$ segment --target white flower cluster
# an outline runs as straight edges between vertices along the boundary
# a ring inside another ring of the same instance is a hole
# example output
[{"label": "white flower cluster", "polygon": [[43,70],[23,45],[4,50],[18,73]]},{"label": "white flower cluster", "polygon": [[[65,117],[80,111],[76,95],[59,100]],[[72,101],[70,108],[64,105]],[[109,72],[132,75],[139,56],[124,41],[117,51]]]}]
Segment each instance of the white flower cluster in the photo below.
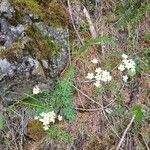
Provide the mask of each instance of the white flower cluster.
[{"label": "white flower cluster", "polygon": [[56,116],[55,112],[53,111],[49,112],[46,112],[48,113],[44,112],[40,113],[40,115],[35,117],[34,119],[41,121],[43,124],[43,128],[44,130],[48,130],[50,126],[50,123],[55,123],[56,117],[60,122],[62,120],[62,116],[60,115]]},{"label": "white flower cluster", "polygon": [[[109,82],[112,78],[113,77],[109,74],[111,73],[106,70],[102,70],[99,66],[99,68],[96,68],[95,73],[96,73],[94,76],[94,73],[88,73],[88,74],[86,78],[90,80],[96,80],[94,83],[94,84],[96,87],[100,87],[101,85],[101,81],[105,82]],[[98,63],[98,60],[96,59],[94,59],[90,62],[97,63]]]},{"label": "white flower cluster", "polygon": [[92,63],[97,64],[98,64],[98,60],[94,58],[94,59],[91,60]]},{"label": "white flower cluster", "polygon": [[33,94],[39,94],[41,91],[38,85],[37,84],[34,88],[33,86]]},{"label": "white flower cluster", "polygon": [[[121,72],[125,70],[126,68],[129,72],[130,71],[133,73],[137,72],[136,71],[136,66],[135,62],[131,59],[130,60],[126,54],[122,54],[122,59],[123,57],[122,63],[118,66],[118,70],[122,71]],[[123,81],[126,82],[127,82],[128,78],[128,76],[126,75],[124,76],[123,77]]]}]

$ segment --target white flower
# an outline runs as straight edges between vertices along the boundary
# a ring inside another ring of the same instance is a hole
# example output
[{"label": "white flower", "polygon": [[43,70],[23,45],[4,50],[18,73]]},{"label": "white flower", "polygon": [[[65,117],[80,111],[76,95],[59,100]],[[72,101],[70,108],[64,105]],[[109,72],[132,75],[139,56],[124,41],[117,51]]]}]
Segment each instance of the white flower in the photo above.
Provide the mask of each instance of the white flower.
[{"label": "white flower", "polygon": [[96,68],[95,72],[100,74],[102,71],[103,70],[99,67],[100,68]]},{"label": "white flower", "polygon": [[101,74],[96,74],[95,79],[97,80],[95,81],[100,81],[102,78]]},{"label": "white flower", "polygon": [[118,67],[118,70],[123,71],[125,70],[125,66],[122,64],[121,63]]},{"label": "white flower", "polygon": [[96,64],[98,63],[98,60],[96,59],[94,59],[90,61],[93,63]]},{"label": "white flower", "polygon": [[37,94],[41,92],[40,88],[39,88],[37,84],[33,89],[33,94]]},{"label": "white flower", "polygon": [[134,68],[136,64],[135,63],[132,59],[129,59],[129,62]]},{"label": "white flower", "polygon": [[131,59],[124,61],[125,65],[126,68],[129,69],[135,68],[135,62]]},{"label": "white flower", "polygon": [[93,84],[97,87],[100,87],[101,85],[99,81],[97,81]]},{"label": "white flower", "polygon": [[106,70],[102,70],[100,67],[95,69],[96,74],[95,77],[93,73],[88,73],[88,76],[85,78],[91,79],[95,79],[96,80],[95,83],[93,83],[96,87],[100,87],[101,85],[101,81],[106,82],[110,81],[112,78],[113,77],[109,74],[111,73]]},{"label": "white flower", "polygon": [[43,126],[43,128],[45,131],[49,129],[49,126],[45,125],[47,126]]},{"label": "white flower", "polygon": [[127,82],[128,78],[128,76],[126,75],[124,76],[122,76],[124,82]]},{"label": "white flower", "polygon": [[[50,123],[55,123],[56,115],[54,111],[50,111],[52,112],[43,112],[38,115],[40,116],[36,116],[35,119],[37,119],[43,123],[43,128],[44,130],[48,130],[49,128]],[[61,120],[61,117],[60,118]]]},{"label": "white flower", "polygon": [[40,119],[41,123],[42,121],[44,126],[49,125],[50,121],[49,118],[43,118],[45,119]]},{"label": "white flower", "polygon": [[56,113],[55,115],[54,111],[50,112],[49,113],[49,121],[55,123]]},{"label": "white flower", "polygon": [[129,59],[124,59],[121,61],[125,64],[129,62]]},{"label": "white flower", "polygon": [[[124,71],[126,68],[128,71],[132,71],[129,73],[133,73],[132,77],[134,74],[135,72],[136,74],[136,65],[133,59],[128,59],[128,56],[124,54],[121,56],[123,57],[122,64],[120,64],[118,68],[120,71]],[[127,76],[123,77],[125,82],[127,81],[127,77],[125,77]]]},{"label": "white flower", "polygon": [[122,61],[124,64],[126,69],[128,69],[128,70],[132,68],[135,68],[135,64],[136,65],[134,61],[131,59],[125,59]]},{"label": "white flower", "polygon": [[85,78],[92,80],[94,78],[94,74],[92,73],[88,73],[87,77]]},{"label": "white flower", "polygon": [[58,115],[58,120],[61,121],[62,121],[62,116],[60,115]]},{"label": "white flower", "polygon": [[35,116],[34,119],[37,120],[40,118],[37,116]]},{"label": "white flower", "polygon": [[43,117],[47,114],[44,112],[43,112],[39,114],[41,115],[39,116]]},{"label": "white flower", "polygon": [[107,76],[107,80],[110,81],[111,81],[112,77],[113,76],[108,75],[110,76]]},{"label": "white flower", "polygon": [[52,111],[48,113],[51,118],[56,118],[56,115],[54,111]]},{"label": "white flower", "polygon": [[106,70],[105,70],[102,72],[103,76],[109,76],[111,74]]},{"label": "white flower", "polygon": [[128,57],[126,54],[122,54],[122,57],[123,59],[127,59]]},{"label": "white flower", "polygon": [[55,115],[54,111],[50,112],[47,113],[43,112],[39,115],[42,117],[38,120],[40,121],[44,124],[42,125],[47,125],[51,123],[51,122],[54,123],[55,123],[56,113]]},{"label": "white flower", "polygon": [[105,82],[110,81],[112,78],[110,74],[111,73],[105,70],[103,71],[102,72],[102,76],[101,80]]}]

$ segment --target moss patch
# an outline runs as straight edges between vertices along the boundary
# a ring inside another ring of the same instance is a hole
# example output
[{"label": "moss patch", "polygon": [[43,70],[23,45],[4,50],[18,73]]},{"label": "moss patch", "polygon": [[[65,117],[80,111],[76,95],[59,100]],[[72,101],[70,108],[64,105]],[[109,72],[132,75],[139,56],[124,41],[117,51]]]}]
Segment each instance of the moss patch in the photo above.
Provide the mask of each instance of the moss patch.
[{"label": "moss patch", "polygon": [[41,139],[45,136],[45,132],[44,132],[42,123],[40,121],[34,120],[30,122],[29,122],[27,126],[27,136],[36,141],[40,140]]},{"label": "moss patch", "polygon": [[36,0],[12,0],[12,4],[15,9],[16,13],[15,19],[13,21],[14,24],[23,23],[23,17],[27,14],[31,13],[36,14],[38,14],[39,17],[43,18],[44,16],[42,9],[42,8],[38,3]]},{"label": "moss patch", "polygon": [[59,2],[55,1],[48,1],[46,4],[40,1],[34,0],[12,0],[13,2],[14,7],[16,11],[18,17],[17,18],[18,22],[22,22],[23,18],[23,16],[27,14],[32,13],[39,16],[41,20],[43,20],[51,24],[52,26],[57,27],[65,27],[68,23],[68,15],[65,9],[61,6]]},{"label": "moss patch", "polygon": [[16,60],[17,58],[16,54],[17,54],[21,53],[20,48],[21,50],[21,44],[19,39],[18,41],[12,44],[12,46],[6,49],[1,49],[0,53],[0,57],[1,59],[5,59],[5,58],[11,62]]},{"label": "moss patch", "polygon": [[45,37],[45,38],[38,32],[37,31],[34,26],[32,26],[28,28],[26,32],[28,36],[29,35],[32,39],[32,41],[31,41],[29,46],[27,47],[28,51],[38,59],[44,59],[48,58],[49,55],[53,53],[58,53],[60,49],[60,46],[49,37]]},{"label": "moss patch", "polygon": [[43,13],[41,7],[36,0],[12,0],[14,5],[15,5],[15,9],[19,11],[20,12],[21,10],[22,13],[20,14],[25,14],[31,11],[32,12],[35,14],[38,14],[39,16],[43,16]]},{"label": "moss patch", "polygon": [[46,9],[45,18],[47,21],[48,19],[50,23],[55,27],[61,27],[59,26],[65,27],[68,23],[68,15],[66,11],[59,3],[54,2],[52,3],[51,3],[45,7]]}]

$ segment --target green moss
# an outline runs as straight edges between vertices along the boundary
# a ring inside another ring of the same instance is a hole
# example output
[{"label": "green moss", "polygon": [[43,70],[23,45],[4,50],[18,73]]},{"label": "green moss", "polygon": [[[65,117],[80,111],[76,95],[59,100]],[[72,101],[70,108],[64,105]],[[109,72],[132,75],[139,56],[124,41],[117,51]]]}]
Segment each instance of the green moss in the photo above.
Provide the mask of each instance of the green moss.
[{"label": "green moss", "polygon": [[43,16],[42,8],[41,7],[36,0],[13,0],[13,4],[15,5],[15,9],[16,9],[20,12],[21,10],[22,13],[20,14],[24,14],[29,12],[30,11],[34,13],[34,14],[38,14],[39,16]]},{"label": "green moss", "polygon": [[30,122],[29,122],[27,126],[27,136],[36,141],[40,140],[41,139],[45,136],[45,132],[44,132],[42,123],[40,121],[34,120]]},{"label": "green moss", "polygon": [[100,142],[100,141],[97,137],[93,137],[91,140],[91,142],[90,140],[88,144],[87,142],[87,148],[86,146],[85,150],[100,150],[104,147],[103,146]]},{"label": "green moss", "polygon": [[48,22],[55,27],[61,27],[59,26],[65,27],[68,23],[68,15],[66,11],[59,3],[54,2],[52,3],[51,3],[44,8],[46,8],[45,11],[46,9],[45,15],[45,19],[50,21],[48,21]]},{"label": "green moss", "polygon": [[43,18],[44,14],[43,13],[42,8],[38,3],[36,0],[12,0],[12,5],[14,6],[16,13],[15,19],[13,20],[12,20],[14,24],[23,23],[23,17],[27,14],[31,13],[36,14],[38,14],[39,17]]},{"label": "green moss", "polygon": [[51,40],[53,39],[47,36],[45,39],[51,49],[52,52],[58,53],[60,49],[60,46],[55,42],[53,41],[55,40]]},{"label": "green moss", "polygon": [[26,32],[28,36],[29,35],[32,39],[31,43],[30,41],[30,46],[27,47],[28,51],[37,58],[40,59],[46,59],[50,54],[55,53],[57,54],[59,52],[60,48],[60,46],[49,37],[44,37],[38,32],[37,31],[34,26],[30,27],[29,27]]},{"label": "green moss", "polygon": [[57,27],[65,27],[68,23],[68,15],[66,11],[57,1],[53,2],[47,2],[46,6],[44,3],[43,3],[39,1],[35,0],[12,0],[12,1],[17,13],[17,18],[18,22],[22,22],[24,14],[32,13],[39,16],[41,20],[43,20],[51,24],[52,26]]},{"label": "green moss", "polygon": [[14,61],[16,58],[16,54],[17,54],[21,53],[20,48],[21,50],[21,43],[19,39],[18,41],[12,44],[12,46],[6,49],[1,49],[0,54],[0,58],[2,59],[7,58],[7,60],[12,61]]}]

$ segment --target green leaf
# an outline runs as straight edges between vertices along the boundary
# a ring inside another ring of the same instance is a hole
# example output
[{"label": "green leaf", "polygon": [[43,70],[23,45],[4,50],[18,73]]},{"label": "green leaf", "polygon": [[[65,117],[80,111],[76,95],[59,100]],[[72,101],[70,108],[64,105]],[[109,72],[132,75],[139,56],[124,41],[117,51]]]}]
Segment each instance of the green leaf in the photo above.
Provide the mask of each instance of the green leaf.
[{"label": "green leaf", "polygon": [[137,124],[140,124],[143,118],[143,114],[142,107],[140,105],[136,105],[131,108],[131,113],[135,115],[135,120]]},{"label": "green leaf", "polygon": [[73,66],[70,66],[68,69],[68,71],[64,79],[58,81],[54,89],[50,94],[49,97],[49,101],[50,105],[54,110],[58,110],[63,117],[67,120],[73,120],[75,116],[75,113],[73,107],[73,101],[74,91],[74,87],[72,86],[73,84],[74,74],[74,70]]},{"label": "green leaf", "polygon": [[46,109],[47,107],[47,105],[37,97],[37,98],[31,95],[26,94],[27,96],[27,97],[21,100],[19,104],[29,106],[29,107],[32,106],[30,107],[44,108]]},{"label": "green leaf", "polygon": [[132,76],[136,75],[136,71],[128,70],[128,74],[130,77],[134,77]]},{"label": "green leaf", "polygon": [[150,56],[150,48],[148,49],[144,49],[144,55]]},{"label": "green leaf", "polygon": [[47,136],[51,139],[57,140],[56,139],[64,142],[65,143],[72,143],[73,142],[73,138],[70,133],[68,133],[65,129],[56,127],[57,126],[52,125],[49,129],[47,133]]},{"label": "green leaf", "polygon": [[0,113],[0,130],[3,129],[4,125],[3,115]]},{"label": "green leaf", "polygon": [[112,50],[107,52],[107,56],[117,58],[119,59],[121,54],[122,53],[115,50]]}]

